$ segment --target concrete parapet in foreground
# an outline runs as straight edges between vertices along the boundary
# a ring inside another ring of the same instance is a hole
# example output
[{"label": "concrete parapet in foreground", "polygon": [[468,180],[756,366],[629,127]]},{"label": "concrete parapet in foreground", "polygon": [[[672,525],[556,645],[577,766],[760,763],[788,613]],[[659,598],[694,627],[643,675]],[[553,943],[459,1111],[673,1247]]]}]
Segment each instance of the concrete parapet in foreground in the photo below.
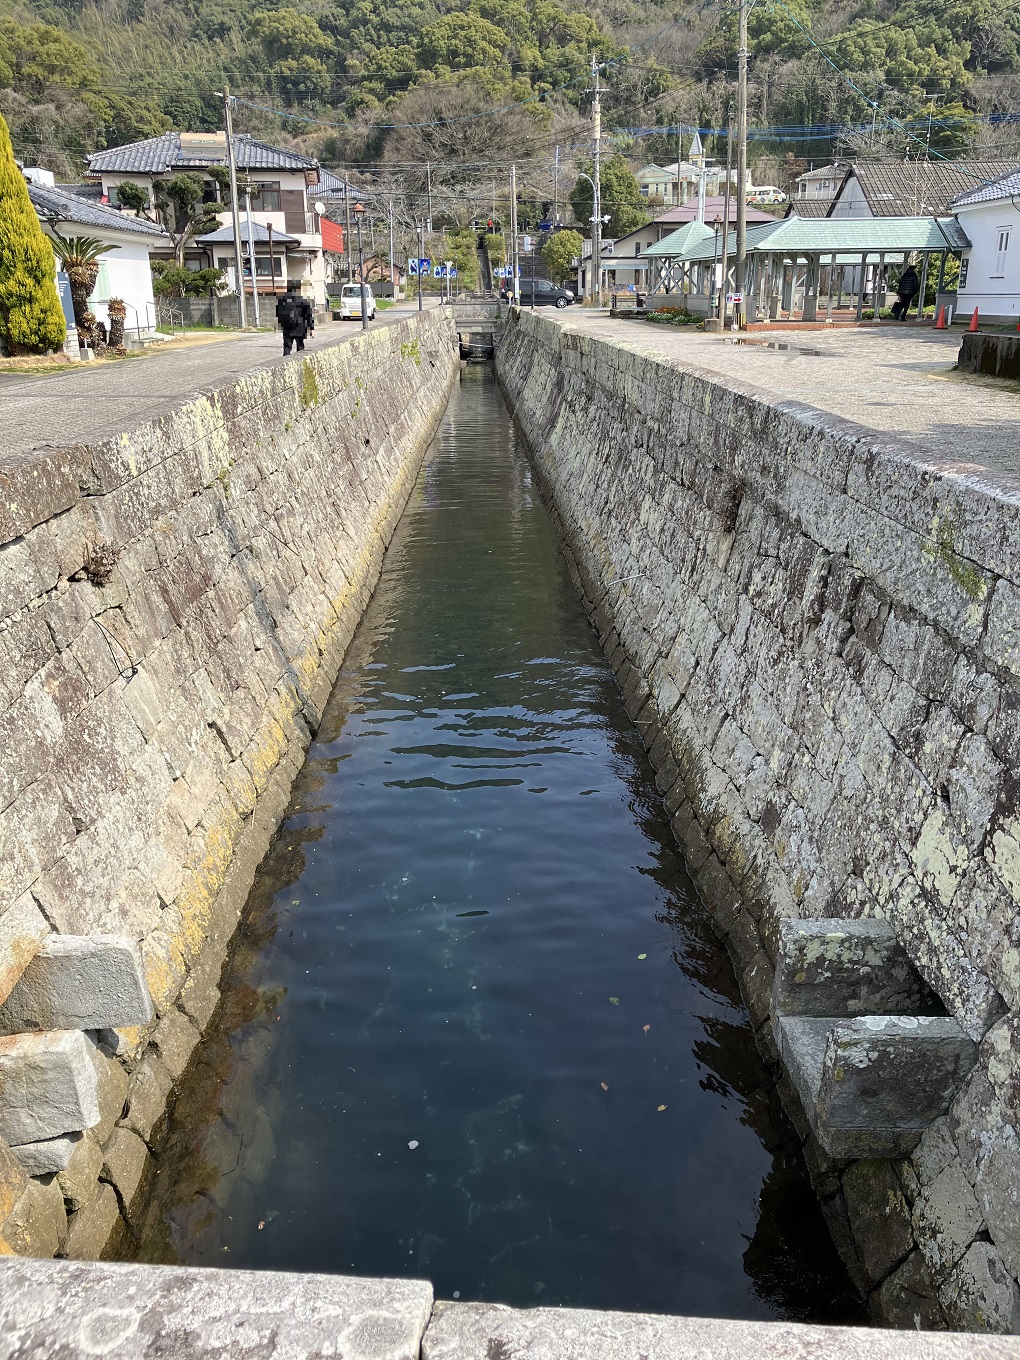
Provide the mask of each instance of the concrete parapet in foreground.
[{"label": "concrete parapet in foreground", "polygon": [[114,1360],[221,1360],[229,1355],[254,1360],[500,1360],[769,1360],[1020,1360],[1020,1339],[966,1335],[943,1335],[549,1308],[522,1310],[484,1303],[433,1302],[432,1285],[426,1281],[132,1265],[12,1260],[0,1263],[0,1360],[60,1355],[61,1360],[89,1360],[98,1354]]}]

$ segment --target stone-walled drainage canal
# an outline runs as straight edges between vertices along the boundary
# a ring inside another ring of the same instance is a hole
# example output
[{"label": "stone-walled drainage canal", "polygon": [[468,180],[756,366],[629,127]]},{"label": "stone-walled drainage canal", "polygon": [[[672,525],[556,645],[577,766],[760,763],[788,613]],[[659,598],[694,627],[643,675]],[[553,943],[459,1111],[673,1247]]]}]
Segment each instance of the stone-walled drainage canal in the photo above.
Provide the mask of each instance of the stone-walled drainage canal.
[{"label": "stone-walled drainage canal", "polygon": [[431,1277],[439,1297],[761,1318],[853,1321],[861,1316],[821,1218],[795,1141],[758,1055],[727,958],[705,923],[667,825],[641,743],[577,597],[490,370],[466,369],[391,547],[378,589],[356,636],[277,840],[256,884],[223,981],[224,999],[171,1124],[152,1195],[139,1221],[138,1260]]}]

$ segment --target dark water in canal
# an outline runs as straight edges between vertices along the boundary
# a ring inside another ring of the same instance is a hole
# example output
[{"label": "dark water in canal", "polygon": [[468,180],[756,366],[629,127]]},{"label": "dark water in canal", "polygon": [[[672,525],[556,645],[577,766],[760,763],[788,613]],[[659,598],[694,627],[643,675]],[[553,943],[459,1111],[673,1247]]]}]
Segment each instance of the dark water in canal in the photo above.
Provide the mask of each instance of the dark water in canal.
[{"label": "dark water in canal", "polygon": [[224,980],[224,1004],[175,1116],[136,1257],[148,1260],[432,1278],[438,1296],[729,1316],[857,1320],[860,1315],[825,1229],[792,1135],[770,1090],[732,974],[704,919],[671,838],[643,749],[571,584],[548,519],[488,368],[467,368],[415,489],[279,835],[257,883]]}]

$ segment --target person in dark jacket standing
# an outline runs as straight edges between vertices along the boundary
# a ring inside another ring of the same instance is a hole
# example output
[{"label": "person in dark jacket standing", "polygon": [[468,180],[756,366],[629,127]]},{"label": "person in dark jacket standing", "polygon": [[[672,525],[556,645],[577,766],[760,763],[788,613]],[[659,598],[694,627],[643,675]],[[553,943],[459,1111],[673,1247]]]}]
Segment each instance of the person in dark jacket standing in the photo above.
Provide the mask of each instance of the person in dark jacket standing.
[{"label": "person in dark jacket standing", "polygon": [[913,265],[908,265],[900,277],[897,287],[897,294],[898,300],[892,310],[894,318],[898,320],[906,320],[909,308],[919,291],[919,279]]},{"label": "person in dark jacket standing", "polygon": [[314,316],[310,303],[300,296],[298,283],[289,280],[285,295],[277,301],[276,317],[283,334],[283,354],[288,357],[296,341],[297,350],[303,351],[305,336],[314,334]]}]

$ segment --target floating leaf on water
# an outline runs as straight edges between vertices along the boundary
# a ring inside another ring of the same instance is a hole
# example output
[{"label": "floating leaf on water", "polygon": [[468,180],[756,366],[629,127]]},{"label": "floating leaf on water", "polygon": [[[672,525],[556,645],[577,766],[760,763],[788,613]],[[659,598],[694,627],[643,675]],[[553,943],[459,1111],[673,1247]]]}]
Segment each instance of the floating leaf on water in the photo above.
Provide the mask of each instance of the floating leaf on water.
[{"label": "floating leaf on water", "polygon": [[602,1090],[608,1092],[609,1088],[608,1084],[606,1082],[602,1081],[600,1084]]},{"label": "floating leaf on water", "polygon": [[614,996],[610,996],[609,999],[610,1003],[617,1007],[620,1003],[619,997]]},{"label": "floating leaf on water", "polygon": [[667,1109],[667,1105],[662,1104],[657,1107],[657,1112],[663,1112]]},{"label": "floating leaf on water", "polygon": [[642,953],[637,956],[639,960],[645,960],[647,957],[647,953]]},{"label": "floating leaf on water", "polygon": [[646,1034],[649,1032],[651,1027],[650,1024],[645,1024],[642,1028],[644,1033]]},{"label": "floating leaf on water", "polygon": [[418,1140],[413,1140],[413,1139],[408,1142],[408,1149],[412,1150],[416,1149],[419,1145]]}]

